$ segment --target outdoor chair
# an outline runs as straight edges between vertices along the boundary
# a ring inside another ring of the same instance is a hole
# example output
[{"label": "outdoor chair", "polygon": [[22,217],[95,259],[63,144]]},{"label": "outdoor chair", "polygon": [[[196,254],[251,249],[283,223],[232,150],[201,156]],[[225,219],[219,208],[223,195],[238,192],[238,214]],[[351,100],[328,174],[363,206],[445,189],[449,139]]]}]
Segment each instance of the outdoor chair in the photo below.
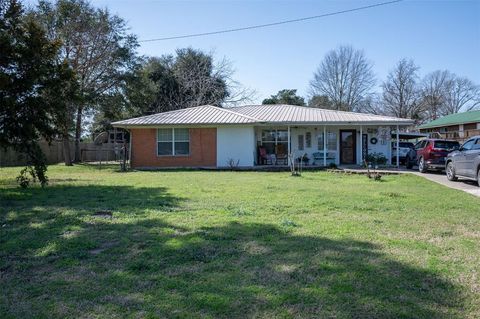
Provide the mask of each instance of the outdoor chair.
[{"label": "outdoor chair", "polygon": [[276,146],[276,164],[280,164],[287,165],[288,163],[288,155],[285,150],[285,148],[283,144],[280,144]]},{"label": "outdoor chair", "polygon": [[267,165],[270,160],[270,159],[265,148],[263,147],[259,147],[259,164],[262,165]]}]

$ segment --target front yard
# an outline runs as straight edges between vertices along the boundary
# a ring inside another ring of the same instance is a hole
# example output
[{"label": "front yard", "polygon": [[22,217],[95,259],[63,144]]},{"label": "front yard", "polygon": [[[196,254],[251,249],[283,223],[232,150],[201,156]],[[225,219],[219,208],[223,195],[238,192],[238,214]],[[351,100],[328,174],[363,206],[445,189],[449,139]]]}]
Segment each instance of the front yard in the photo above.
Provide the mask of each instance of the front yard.
[{"label": "front yard", "polygon": [[50,185],[46,188],[18,189],[13,181],[20,168],[0,168],[0,318],[95,318],[191,317],[330,318],[480,318],[480,200],[470,195],[435,184],[416,176],[386,176],[381,183],[368,180],[365,176],[343,175],[324,172],[305,172],[302,177],[290,177],[288,173],[224,172],[185,171],[120,173],[113,170],[80,165],[70,168],[59,165],[49,167]]}]

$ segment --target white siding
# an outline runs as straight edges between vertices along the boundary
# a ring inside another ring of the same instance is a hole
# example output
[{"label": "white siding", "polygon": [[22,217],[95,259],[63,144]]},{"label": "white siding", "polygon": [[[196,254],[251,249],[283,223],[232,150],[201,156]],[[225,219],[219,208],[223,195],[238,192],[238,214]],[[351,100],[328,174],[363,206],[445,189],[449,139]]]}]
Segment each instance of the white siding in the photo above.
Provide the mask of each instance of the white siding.
[{"label": "white siding", "polygon": [[231,159],[236,162],[239,161],[239,166],[247,167],[254,165],[255,149],[255,141],[254,128],[251,126],[246,127],[228,126],[223,127],[217,127],[217,167],[228,167]]}]

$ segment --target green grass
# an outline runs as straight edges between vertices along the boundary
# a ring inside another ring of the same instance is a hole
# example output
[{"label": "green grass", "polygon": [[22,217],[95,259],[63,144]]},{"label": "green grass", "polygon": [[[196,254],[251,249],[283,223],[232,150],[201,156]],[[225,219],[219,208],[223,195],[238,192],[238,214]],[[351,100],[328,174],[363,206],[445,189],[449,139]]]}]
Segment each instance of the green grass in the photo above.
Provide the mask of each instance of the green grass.
[{"label": "green grass", "polygon": [[[111,168],[103,169],[80,165],[69,168],[60,165],[49,167],[50,185],[44,189],[36,187],[24,190],[17,187],[14,180],[20,168],[0,168],[0,318],[152,318],[163,317],[186,318],[306,318],[480,318],[480,200],[466,193],[449,189],[416,176],[386,176],[378,183],[363,176],[335,174],[324,172],[305,172],[302,177],[291,177],[287,173],[178,171],[120,173]],[[111,217],[99,212],[105,211],[112,211]]]}]

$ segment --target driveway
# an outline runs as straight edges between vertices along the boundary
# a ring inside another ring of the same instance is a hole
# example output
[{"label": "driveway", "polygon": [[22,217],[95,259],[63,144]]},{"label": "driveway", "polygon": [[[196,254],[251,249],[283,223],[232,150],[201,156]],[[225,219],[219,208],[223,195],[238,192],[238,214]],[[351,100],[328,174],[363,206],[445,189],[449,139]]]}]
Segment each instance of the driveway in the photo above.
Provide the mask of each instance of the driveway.
[{"label": "driveway", "polygon": [[421,176],[427,179],[432,181],[443,185],[448,187],[464,191],[473,195],[480,197],[480,189],[475,181],[465,180],[460,179],[454,182],[448,180],[444,172],[440,173],[441,172],[433,172],[423,173],[415,172],[416,175]]}]

